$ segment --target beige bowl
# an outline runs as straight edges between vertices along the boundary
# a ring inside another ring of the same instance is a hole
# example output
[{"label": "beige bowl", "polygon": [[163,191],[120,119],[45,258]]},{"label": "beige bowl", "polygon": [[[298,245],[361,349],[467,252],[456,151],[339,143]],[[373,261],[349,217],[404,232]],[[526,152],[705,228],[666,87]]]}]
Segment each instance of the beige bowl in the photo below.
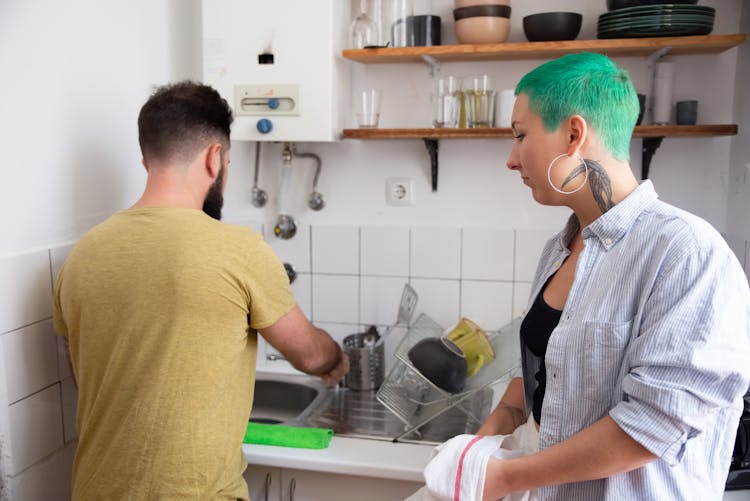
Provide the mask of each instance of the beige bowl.
[{"label": "beige bowl", "polygon": [[455,22],[455,30],[458,41],[462,44],[480,44],[501,43],[507,40],[510,30],[510,19],[504,17],[482,16],[461,19]]},{"label": "beige bowl", "polygon": [[461,8],[470,6],[485,5],[511,5],[511,0],[454,0],[454,9]]}]

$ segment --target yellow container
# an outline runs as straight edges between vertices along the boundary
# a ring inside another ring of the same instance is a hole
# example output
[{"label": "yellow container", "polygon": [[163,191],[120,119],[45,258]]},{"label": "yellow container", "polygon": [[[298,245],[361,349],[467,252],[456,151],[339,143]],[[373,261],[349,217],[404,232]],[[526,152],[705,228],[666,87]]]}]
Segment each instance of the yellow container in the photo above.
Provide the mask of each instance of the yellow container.
[{"label": "yellow container", "polygon": [[486,364],[494,360],[495,356],[494,350],[485,332],[474,322],[467,318],[462,318],[461,320],[446,337],[461,349],[464,353],[467,363],[467,374],[469,377],[474,375]]}]

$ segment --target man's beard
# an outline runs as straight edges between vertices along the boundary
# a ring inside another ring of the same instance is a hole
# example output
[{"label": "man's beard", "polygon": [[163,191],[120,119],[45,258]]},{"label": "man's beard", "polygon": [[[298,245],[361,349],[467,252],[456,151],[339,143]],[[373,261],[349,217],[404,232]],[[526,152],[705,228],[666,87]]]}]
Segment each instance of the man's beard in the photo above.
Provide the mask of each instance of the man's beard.
[{"label": "man's beard", "polygon": [[221,220],[221,213],[223,205],[223,197],[222,188],[224,172],[224,166],[222,166],[219,173],[209,189],[204,200],[203,209],[204,212],[211,217],[217,220]]}]

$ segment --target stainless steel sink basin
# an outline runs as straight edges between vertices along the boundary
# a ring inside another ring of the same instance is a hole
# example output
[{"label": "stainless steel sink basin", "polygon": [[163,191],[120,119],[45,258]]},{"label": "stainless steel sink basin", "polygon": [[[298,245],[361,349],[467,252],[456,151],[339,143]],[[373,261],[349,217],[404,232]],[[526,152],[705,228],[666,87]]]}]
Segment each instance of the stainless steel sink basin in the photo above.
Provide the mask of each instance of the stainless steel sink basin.
[{"label": "stainless steel sink basin", "polygon": [[[401,421],[378,401],[374,391],[357,391],[340,388],[327,388],[315,377],[296,375],[274,374],[259,374],[255,386],[255,397],[250,422],[331,428],[337,436],[391,441],[398,437],[399,441],[436,444],[462,433],[474,433],[479,425],[478,421],[469,419],[463,411],[451,409],[433,419],[417,431],[405,436],[403,434],[407,429]],[[485,388],[466,401],[466,407],[482,421],[489,414],[492,394],[490,388]]]},{"label": "stainless steel sink basin", "polygon": [[275,375],[271,377],[259,376],[256,380],[254,394],[254,402],[250,417],[251,422],[274,424],[302,424],[308,414],[316,409],[326,398],[326,388],[314,378],[301,378],[293,376]]}]

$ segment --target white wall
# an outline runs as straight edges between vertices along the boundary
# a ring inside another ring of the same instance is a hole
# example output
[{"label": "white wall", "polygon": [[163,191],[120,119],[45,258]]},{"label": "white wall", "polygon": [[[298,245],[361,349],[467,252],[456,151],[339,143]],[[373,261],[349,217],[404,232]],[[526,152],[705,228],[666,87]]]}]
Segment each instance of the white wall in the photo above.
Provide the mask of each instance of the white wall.
[{"label": "white wall", "polygon": [[[200,2],[196,0],[69,0],[0,0],[0,95],[0,145],[4,154],[3,194],[0,198],[0,301],[0,362],[23,352],[35,362],[20,366],[0,365],[0,442],[7,452],[12,412],[46,401],[36,423],[49,432],[47,418],[61,427],[40,441],[30,432],[28,442],[15,437],[14,456],[0,464],[26,499],[42,499],[65,491],[64,476],[75,440],[69,429],[70,379],[59,359],[42,364],[55,340],[49,331],[49,282],[38,278],[52,273],[71,240],[115,211],[127,207],[140,193],[145,177],[137,144],[136,115],[154,85],[185,78],[200,78]],[[326,248],[314,235],[329,234],[361,235],[351,249],[356,255],[357,271],[322,271],[352,284],[356,276],[357,314],[327,325],[340,336],[370,320],[386,323],[393,305],[380,298],[366,305],[371,293],[364,284],[374,282],[362,269],[365,261],[362,236],[377,227],[408,228],[408,250],[432,226],[469,249],[465,236],[480,227],[508,237],[495,240],[514,259],[512,274],[496,280],[498,289],[523,290],[525,279],[515,274],[530,265],[517,259],[528,256],[534,242],[565,219],[565,210],[537,206],[517,176],[504,166],[511,142],[500,140],[441,140],[439,192],[429,190],[429,161],[422,141],[343,141],[332,144],[301,144],[298,149],[318,152],[324,160],[319,190],[326,196],[327,208],[314,214],[304,204],[312,179],[312,165],[296,159],[292,209],[302,233],[289,243],[272,242],[282,255],[293,248]],[[706,218],[721,231],[737,235],[732,248],[745,250],[750,233],[747,216],[750,200],[747,171],[750,118],[748,109],[748,46],[716,56],[676,57],[678,81],[675,99],[698,98],[700,123],[739,123],[741,135],[736,138],[666,139],[654,158],[651,175],[662,198]],[[430,120],[428,67],[421,65],[363,65],[349,62],[352,87],[380,86],[385,90],[381,126],[429,126]],[[275,219],[276,187],[281,145],[264,145],[260,183],[272,197],[265,210],[250,206],[254,145],[236,142],[226,197],[226,219],[269,228]],[[444,64],[443,74],[493,74],[500,89],[509,88],[539,61]],[[717,7],[716,33],[748,32],[748,7],[740,0],[704,0],[700,3]],[[416,206],[403,208],[389,207],[383,202],[386,176],[410,177],[416,181]],[[596,16],[604,11],[604,1],[570,0],[565,8],[585,13],[581,39],[594,37]],[[520,26],[523,14],[558,8],[555,1],[513,3],[511,41],[525,41]],[[436,310],[449,303],[454,312],[462,312],[463,269],[449,279],[450,299],[432,298],[430,306]],[[308,269],[299,292],[314,318],[322,303],[315,304],[315,261],[308,253]],[[630,70],[638,90],[648,90],[648,69],[642,58],[618,58],[618,62]],[[450,0],[432,0],[432,10],[443,17],[444,43],[453,42]],[[410,271],[395,276],[400,279],[438,279],[440,274],[420,277],[410,268],[423,257],[409,254]],[[640,140],[634,140],[631,149],[633,169],[640,173]],[[20,376],[35,382],[22,390],[17,387]],[[34,262],[26,271],[16,273],[17,263]],[[330,303],[320,319],[331,320]],[[290,253],[295,265],[300,263],[299,253]]]}]

